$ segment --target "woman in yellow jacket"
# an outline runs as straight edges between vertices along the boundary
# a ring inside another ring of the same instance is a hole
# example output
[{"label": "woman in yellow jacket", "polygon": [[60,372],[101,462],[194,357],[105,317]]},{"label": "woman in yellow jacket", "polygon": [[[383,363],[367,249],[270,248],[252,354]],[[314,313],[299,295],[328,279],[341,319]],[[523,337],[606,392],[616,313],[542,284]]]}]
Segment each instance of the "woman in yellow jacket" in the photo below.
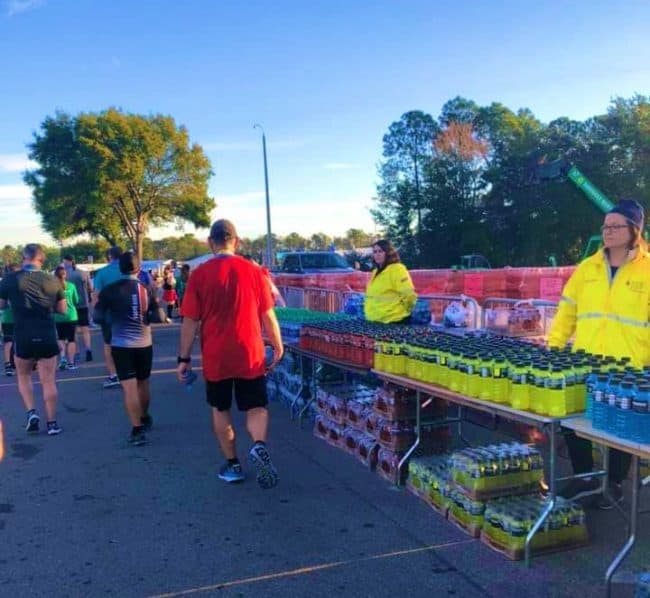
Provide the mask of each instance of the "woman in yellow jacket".
[{"label": "woman in yellow jacket", "polygon": [[399,255],[389,240],[379,240],[373,244],[373,260],[376,267],[372,272],[370,281],[367,287],[364,308],[365,318],[370,321],[385,323],[408,323],[417,300],[413,284],[407,269],[400,261]]},{"label": "woman in yellow jacket", "polygon": [[[562,348],[574,335],[573,350],[583,349],[589,353],[628,359],[638,368],[650,365],[650,255],[642,234],[645,216],[642,206],[634,200],[621,200],[606,216],[602,227],[603,249],[580,264],[564,288],[558,311],[549,333],[549,346]],[[570,456],[575,473],[586,473],[593,470],[592,443],[570,433],[566,438]],[[609,489],[611,497],[620,502],[623,496],[621,485],[629,470],[630,456],[618,451],[611,451]],[[562,494],[568,498],[576,498],[598,488],[597,479],[573,480]],[[599,500],[600,508],[613,508],[608,500]]]}]

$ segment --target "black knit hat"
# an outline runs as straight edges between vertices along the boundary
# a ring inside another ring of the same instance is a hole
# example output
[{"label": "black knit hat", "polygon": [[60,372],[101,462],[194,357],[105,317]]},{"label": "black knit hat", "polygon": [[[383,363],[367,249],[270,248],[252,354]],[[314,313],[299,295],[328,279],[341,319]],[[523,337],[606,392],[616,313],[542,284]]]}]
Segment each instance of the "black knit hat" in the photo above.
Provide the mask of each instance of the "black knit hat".
[{"label": "black knit hat", "polygon": [[622,215],[629,223],[643,231],[645,218],[644,208],[636,201],[631,199],[624,199],[619,201],[613,209],[608,212]]}]

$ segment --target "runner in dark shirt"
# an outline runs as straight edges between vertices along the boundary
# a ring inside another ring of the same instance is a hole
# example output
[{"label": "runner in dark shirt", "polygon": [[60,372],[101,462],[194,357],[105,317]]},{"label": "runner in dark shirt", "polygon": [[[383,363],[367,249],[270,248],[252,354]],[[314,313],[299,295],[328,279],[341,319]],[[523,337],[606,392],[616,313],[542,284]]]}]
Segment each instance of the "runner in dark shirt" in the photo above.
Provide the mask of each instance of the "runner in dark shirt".
[{"label": "runner in dark shirt", "polygon": [[47,429],[49,436],[61,433],[56,421],[56,405],[58,397],[55,378],[58,349],[56,329],[53,316],[54,312],[66,313],[67,307],[61,287],[55,278],[41,270],[45,260],[45,254],[38,244],[27,244],[23,251],[23,266],[21,271],[11,273],[0,282],[0,308],[6,307],[7,301],[11,306],[14,318],[14,339],[15,359],[20,393],[27,411],[27,420],[26,431],[31,432],[39,432],[40,419],[35,409],[32,379],[32,374],[35,362],[39,361],[38,374],[43,390],[43,395],[47,417]]},{"label": "runner in dark shirt", "polygon": [[138,446],[146,443],[144,431],[151,427],[152,419],[148,412],[150,400],[149,380],[152,366],[152,339],[148,316],[149,309],[153,300],[150,290],[137,278],[139,263],[136,256],[131,252],[125,252],[119,259],[119,266],[122,278],[103,288],[99,294],[97,311],[108,315],[111,325],[111,351],[119,380],[124,392],[125,407],[133,429],[128,443]]}]

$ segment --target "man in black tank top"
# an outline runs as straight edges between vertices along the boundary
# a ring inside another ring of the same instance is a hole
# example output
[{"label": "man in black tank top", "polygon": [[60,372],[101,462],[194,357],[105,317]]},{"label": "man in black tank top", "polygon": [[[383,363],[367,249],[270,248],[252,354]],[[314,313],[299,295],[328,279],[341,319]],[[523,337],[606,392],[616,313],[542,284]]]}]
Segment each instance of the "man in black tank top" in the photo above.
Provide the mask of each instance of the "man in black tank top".
[{"label": "man in black tank top", "polygon": [[58,350],[56,330],[54,320],[54,312],[66,313],[67,307],[60,284],[54,277],[42,271],[46,255],[38,244],[27,244],[23,251],[23,266],[20,271],[11,273],[0,282],[0,309],[10,303],[14,316],[14,344],[16,368],[21,396],[27,411],[27,420],[26,431],[31,432],[39,432],[40,419],[35,408],[32,380],[32,374],[35,362],[38,361],[38,374],[43,390],[43,396],[47,418],[47,435],[57,435],[62,431],[57,424],[56,419],[57,388],[55,378]]},{"label": "man in black tank top", "polygon": [[152,337],[148,317],[148,312],[153,300],[150,289],[138,280],[139,262],[136,256],[128,250],[119,257],[119,267],[122,277],[103,288],[99,294],[97,306],[100,312],[110,313],[111,339],[111,352],[115,365],[117,376],[124,392],[124,404],[133,429],[128,443],[138,446],[146,443],[144,431],[151,427],[152,419],[148,412],[150,399],[149,381],[152,365]]}]

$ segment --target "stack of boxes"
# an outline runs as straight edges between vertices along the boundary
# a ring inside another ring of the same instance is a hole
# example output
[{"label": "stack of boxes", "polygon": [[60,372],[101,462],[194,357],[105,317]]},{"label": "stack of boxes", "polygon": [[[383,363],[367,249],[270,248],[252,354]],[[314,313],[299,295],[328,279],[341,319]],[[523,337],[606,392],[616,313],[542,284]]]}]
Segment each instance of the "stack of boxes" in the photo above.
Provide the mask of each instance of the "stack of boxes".
[{"label": "stack of boxes", "polygon": [[[543,458],[537,449],[515,442],[476,448],[467,448],[438,459],[413,459],[409,465],[409,477],[407,487],[464,531],[514,560],[523,559],[526,536],[547,504],[538,492],[543,473]],[[533,539],[532,546],[534,552],[586,544],[588,540],[584,511],[578,504],[558,498],[556,505],[542,528]]]},{"label": "stack of boxes", "polygon": [[[415,392],[390,384],[386,384],[374,391],[362,386],[354,388],[339,386],[321,388],[317,391],[316,408],[318,413],[314,426],[315,435],[357,457],[360,461],[394,484],[398,479],[400,461],[416,439],[415,421],[416,403]],[[449,431],[446,426],[438,427],[432,424],[421,425],[420,450],[429,453],[441,452],[446,446]],[[444,402],[431,400],[431,404],[424,412],[427,418],[444,416],[446,408]],[[402,469],[400,482],[404,482],[407,474],[407,468]]]}]

